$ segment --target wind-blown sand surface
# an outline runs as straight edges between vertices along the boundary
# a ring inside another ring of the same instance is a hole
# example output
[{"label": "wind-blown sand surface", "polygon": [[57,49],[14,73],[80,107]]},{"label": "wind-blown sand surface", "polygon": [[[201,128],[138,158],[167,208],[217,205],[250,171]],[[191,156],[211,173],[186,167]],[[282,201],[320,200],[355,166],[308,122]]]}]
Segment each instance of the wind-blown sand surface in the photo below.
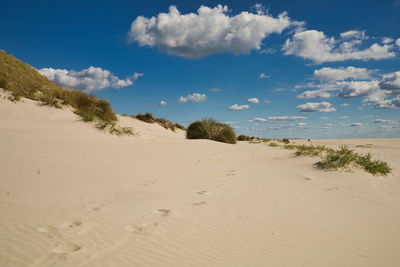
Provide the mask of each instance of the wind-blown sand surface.
[{"label": "wind-blown sand surface", "polygon": [[83,122],[70,111],[41,106],[30,100],[14,103],[0,98],[0,266],[330,266],[400,266],[400,139],[321,140],[317,142],[335,147],[341,144],[358,145],[372,144],[372,148],[356,148],[360,152],[372,152],[376,157],[387,161],[394,168],[393,175],[375,177],[361,170],[328,172],[315,169],[312,165],[319,159],[306,157],[295,157],[293,151],[245,142],[231,145],[204,140],[185,140],[183,132],[174,133],[154,124],[149,124],[127,117],[120,117],[121,124],[131,126],[139,133],[139,137],[120,137],[108,135]]}]

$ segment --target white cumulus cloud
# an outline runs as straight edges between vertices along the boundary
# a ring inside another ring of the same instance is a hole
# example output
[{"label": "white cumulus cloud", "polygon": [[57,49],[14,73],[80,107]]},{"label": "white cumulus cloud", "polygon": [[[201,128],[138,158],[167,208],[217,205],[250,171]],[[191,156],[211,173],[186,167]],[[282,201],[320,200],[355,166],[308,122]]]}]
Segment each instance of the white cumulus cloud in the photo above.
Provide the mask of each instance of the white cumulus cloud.
[{"label": "white cumulus cloud", "polygon": [[291,24],[290,20],[285,11],[276,18],[264,12],[261,6],[256,7],[256,13],[242,12],[234,16],[229,16],[229,11],[227,6],[219,5],[213,8],[202,6],[195,13],[181,14],[176,6],[171,5],[168,13],[160,13],[156,16],[149,18],[142,16],[137,17],[131,25],[128,37],[131,42],[136,42],[141,46],[146,46],[157,47],[161,50],[170,54],[186,58],[200,58],[214,53],[227,52],[232,52],[236,54],[248,54],[252,50],[259,50],[261,47],[262,40],[272,33],[280,33]]},{"label": "white cumulus cloud", "polygon": [[397,56],[391,50],[394,46],[386,44],[381,45],[376,43],[365,49],[358,48],[366,37],[363,32],[355,31],[351,31],[341,34],[341,39],[337,40],[333,37],[327,37],[322,31],[310,30],[305,31],[296,32],[290,39],[287,39],[283,47],[284,55],[293,55],[314,61],[316,63],[320,64],[326,62],[332,62],[350,60],[375,60],[391,58]]},{"label": "white cumulus cloud", "polygon": [[339,94],[340,97],[347,98],[364,97],[370,95],[379,91],[380,89],[378,83],[378,81],[352,81],[348,82],[339,82],[338,84],[342,89],[340,93]]},{"label": "white cumulus cloud", "polygon": [[235,104],[228,107],[229,110],[242,110],[249,109],[249,106],[247,105],[241,105]]},{"label": "white cumulus cloud", "polygon": [[248,101],[250,103],[258,104],[260,102],[258,98],[249,98]]},{"label": "white cumulus cloud", "polygon": [[382,79],[379,83],[379,85],[380,89],[388,91],[389,94],[394,95],[400,95],[400,71],[396,72],[395,72],[383,75]]},{"label": "white cumulus cloud", "polygon": [[399,48],[400,50],[400,38],[398,38],[395,43]]},{"label": "white cumulus cloud", "polygon": [[207,98],[206,94],[192,93],[194,94],[190,94],[185,97],[181,96],[180,97],[178,100],[180,103],[185,103],[189,101],[194,102],[201,102],[206,100]]},{"label": "white cumulus cloud", "polygon": [[314,71],[314,77],[319,80],[326,82],[335,81],[340,81],[345,80],[350,78],[353,79],[369,79],[372,72],[372,71],[365,68],[358,68],[351,66],[350,66],[346,68],[342,67],[336,68],[325,67]]},{"label": "white cumulus cloud", "polygon": [[391,43],[395,40],[392,38],[388,37],[384,37],[382,41],[382,43],[387,44]]},{"label": "white cumulus cloud", "polygon": [[270,76],[264,73],[260,73],[259,78],[261,79],[265,79],[270,78]]},{"label": "white cumulus cloud", "polygon": [[117,89],[128,86],[133,85],[135,80],[144,75],[141,73],[135,73],[125,79],[121,79],[112,73],[108,70],[104,70],[99,67],[94,67],[92,66],[87,69],[84,69],[80,71],[62,69],[44,68],[40,69],[39,72],[46,77],[51,80],[63,87],[68,88],[74,88],[82,90],[89,91],[101,90],[110,87]]},{"label": "white cumulus cloud", "polygon": [[400,96],[397,96],[391,99],[387,99],[379,101],[375,104],[374,108],[379,109],[391,109],[400,108]]},{"label": "white cumulus cloud", "polygon": [[320,102],[314,103],[310,102],[308,103],[296,106],[296,108],[303,112],[332,112],[336,110],[337,109],[333,108],[331,104],[327,102]]},{"label": "white cumulus cloud", "polygon": [[304,92],[297,96],[297,98],[302,99],[319,98],[329,98],[331,97],[330,93],[327,92],[323,90],[307,90],[309,91],[304,91]]},{"label": "white cumulus cloud", "polygon": [[159,106],[166,106],[167,104],[167,102],[163,100],[161,102],[160,100]]}]

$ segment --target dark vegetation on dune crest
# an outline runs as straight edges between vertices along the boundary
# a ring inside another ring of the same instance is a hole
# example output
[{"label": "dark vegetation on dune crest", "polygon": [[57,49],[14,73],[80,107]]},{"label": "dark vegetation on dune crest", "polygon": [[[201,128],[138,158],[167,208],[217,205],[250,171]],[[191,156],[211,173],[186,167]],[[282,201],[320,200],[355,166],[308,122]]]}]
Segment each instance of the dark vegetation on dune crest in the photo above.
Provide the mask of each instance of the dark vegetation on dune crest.
[{"label": "dark vegetation on dune crest", "polygon": [[194,122],[187,127],[186,137],[189,139],[208,139],[212,140],[231,144],[235,144],[237,139],[233,128],[226,124],[218,122],[212,119],[203,119]]},{"label": "dark vegetation on dune crest", "polygon": [[0,50],[0,87],[11,92],[10,100],[17,101],[22,97],[34,100],[39,101],[44,105],[60,108],[64,105],[68,105],[74,108],[76,114],[82,117],[82,120],[86,122],[94,122],[98,129],[105,130],[113,134],[122,135],[133,135],[132,129],[128,127],[121,127],[117,126],[117,117],[108,101],[103,100],[79,90],[71,89],[64,89],[42,75],[34,68],[2,50]]},{"label": "dark vegetation on dune crest", "polygon": [[144,122],[151,123],[156,123],[160,125],[166,129],[169,129],[175,132],[176,127],[177,128],[181,130],[186,130],[185,127],[177,123],[174,124],[174,123],[170,121],[163,118],[159,118],[155,117],[150,113],[146,113],[144,114],[139,113],[135,116],[126,114],[120,114],[123,116],[128,116],[134,118],[135,118]]}]

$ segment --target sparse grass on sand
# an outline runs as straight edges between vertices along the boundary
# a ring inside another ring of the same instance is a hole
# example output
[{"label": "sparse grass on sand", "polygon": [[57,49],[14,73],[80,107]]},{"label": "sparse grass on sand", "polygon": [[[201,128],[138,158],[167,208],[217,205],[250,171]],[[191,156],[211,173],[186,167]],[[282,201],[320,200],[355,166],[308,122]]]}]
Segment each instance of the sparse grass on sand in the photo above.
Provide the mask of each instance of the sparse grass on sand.
[{"label": "sparse grass on sand", "polygon": [[222,123],[216,121],[212,119],[201,119],[203,120],[196,121],[189,125],[187,129],[186,136],[189,139],[208,139],[216,141],[221,142],[232,144],[236,144],[236,135],[233,129],[229,125]]},{"label": "sparse grass on sand", "polygon": [[343,145],[337,150],[321,145],[306,145],[286,144],[281,146],[276,143],[269,143],[269,146],[274,147],[279,147],[292,150],[296,150],[296,156],[318,156],[322,159],[315,164],[317,168],[327,170],[345,169],[350,167],[351,165],[359,167],[370,173],[374,175],[386,175],[391,173],[391,169],[387,162],[372,159],[372,154],[370,153],[363,155],[356,153],[347,146]]},{"label": "sparse grass on sand", "polygon": [[[0,49],[0,87],[11,92],[12,96],[9,100],[17,101],[22,97],[34,100],[39,101],[44,105],[60,108],[64,105],[68,105],[74,108],[76,114],[81,116],[84,122],[96,122],[96,128],[111,129],[110,133],[118,134],[115,129],[119,129],[122,134],[129,135],[133,133],[131,129],[116,126],[117,118],[108,101],[100,99],[81,91],[72,89],[64,89],[59,86],[42,75],[34,68]],[[112,127],[104,127],[104,124],[115,125]],[[97,127],[99,123],[103,127]]]},{"label": "sparse grass on sand", "polygon": [[139,113],[135,116],[126,114],[122,114],[123,116],[127,116],[135,118],[144,122],[151,123],[156,123],[160,125],[166,129],[169,129],[175,132],[176,127],[177,128],[181,130],[186,130],[185,127],[177,123],[174,124],[174,123],[170,121],[163,118],[154,117],[151,113],[147,113],[143,114]]},{"label": "sparse grass on sand", "polygon": [[318,168],[323,169],[331,169],[348,168],[352,164],[360,167],[366,171],[374,175],[385,175],[391,172],[391,169],[387,162],[379,160],[373,160],[371,153],[365,155],[361,155],[348,148],[347,146],[341,146],[339,150],[330,150],[323,156],[321,161],[316,164]]}]

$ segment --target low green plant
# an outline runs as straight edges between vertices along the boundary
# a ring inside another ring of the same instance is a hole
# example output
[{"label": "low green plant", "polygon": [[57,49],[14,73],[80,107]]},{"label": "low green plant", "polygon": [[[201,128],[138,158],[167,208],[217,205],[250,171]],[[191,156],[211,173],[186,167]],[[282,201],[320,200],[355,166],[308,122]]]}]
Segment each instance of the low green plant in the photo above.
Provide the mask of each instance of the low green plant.
[{"label": "low green plant", "polygon": [[320,156],[321,154],[321,149],[316,146],[312,145],[298,145],[294,148],[297,150],[296,153],[297,156]]},{"label": "low green plant", "polygon": [[289,149],[292,150],[296,149],[296,145],[292,144],[285,144],[284,147],[285,149]]},{"label": "low green plant", "polygon": [[350,164],[356,160],[357,156],[353,151],[346,146],[342,146],[341,145],[339,150],[331,150],[327,152],[325,156],[323,156],[322,161],[318,162],[317,165],[320,169],[332,169],[345,168],[349,166]]},{"label": "low green plant", "polygon": [[339,150],[329,150],[319,163],[317,163],[317,167],[321,169],[331,169],[348,168],[352,164],[356,165],[360,167],[366,171],[374,175],[380,174],[381,175],[386,175],[391,172],[391,169],[387,162],[379,160],[373,160],[371,153],[365,155],[361,155],[354,152],[346,146],[341,146]]},{"label": "low green plant", "polygon": [[95,125],[97,129],[109,132],[110,134],[114,134],[119,136],[128,135],[135,135],[132,128],[130,127],[122,127],[118,126],[116,122],[97,121]]},{"label": "low green plant", "polygon": [[191,123],[187,129],[186,136],[189,139],[208,139],[220,142],[235,144],[236,142],[236,135],[233,129],[229,125],[222,123],[216,121],[212,119],[203,119],[198,121]]},{"label": "low green plant", "polygon": [[388,163],[385,162],[380,160],[372,160],[372,156],[371,153],[367,153],[369,154],[363,156],[359,155],[357,155],[356,163],[360,166],[366,171],[374,175],[379,174],[385,175],[391,172],[391,168],[389,167]]},{"label": "low green plant", "polygon": [[270,142],[268,145],[271,147],[280,147],[280,145],[274,142]]}]

